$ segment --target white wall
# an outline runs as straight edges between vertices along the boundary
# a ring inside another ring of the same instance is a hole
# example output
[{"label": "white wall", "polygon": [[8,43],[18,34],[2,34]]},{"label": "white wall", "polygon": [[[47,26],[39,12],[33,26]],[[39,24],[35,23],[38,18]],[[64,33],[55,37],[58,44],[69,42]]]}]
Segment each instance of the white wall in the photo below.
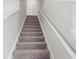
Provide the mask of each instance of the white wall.
[{"label": "white wall", "polygon": [[3,20],[3,29],[4,33],[3,31],[4,36],[3,34],[4,38],[4,41],[3,39],[4,45],[4,57],[3,55],[4,59],[8,59],[8,57],[9,57],[14,43],[16,39],[20,29],[21,23],[22,22],[18,19],[20,19],[19,16],[19,12],[16,12],[16,13]]},{"label": "white wall", "polygon": [[[76,14],[75,16],[76,10],[75,12],[76,7],[75,9],[76,5],[75,7],[75,1],[73,0],[74,1],[70,0],[69,1],[65,0],[59,0],[61,1],[55,0],[57,1],[53,0],[44,0],[44,2],[43,6],[41,10],[43,14],[39,13],[39,17],[41,25],[42,25],[43,31],[47,40],[48,44],[49,47],[52,52],[50,53],[54,54],[54,58],[57,59],[74,59],[74,56],[72,55],[75,55],[76,47],[75,49],[76,45],[76,41],[75,38],[76,40],[75,35],[75,23],[76,17],[75,19]],[[52,24],[54,25],[57,31],[57,32],[61,35],[57,36],[58,34],[53,30],[51,28],[52,25],[50,27],[49,22]],[[50,21],[48,22],[47,23],[46,18]],[[66,45],[69,47],[68,49],[66,46]],[[64,39],[59,38],[61,37]],[[43,16],[44,14],[45,16],[45,17]],[[64,42],[61,42],[62,41]]]},{"label": "white wall", "polygon": [[26,0],[19,0],[20,2],[19,3],[20,15],[20,19],[23,20],[24,20],[26,16],[27,9],[26,6],[27,8]]},{"label": "white wall", "polygon": [[3,3],[3,9],[4,13],[3,14],[4,18],[8,17],[10,15],[18,10],[19,10],[19,0],[4,0]]},{"label": "white wall", "polygon": [[[50,0],[52,1],[46,0],[44,3],[43,9],[42,10],[46,15],[49,19],[61,33],[69,44],[73,49],[73,50],[77,50],[75,49],[76,45],[75,47],[76,42],[75,44],[76,40],[75,39],[75,33],[73,33],[73,30],[75,32],[75,19],[76,21],[75,15],[76,11],[74,10],[76,9],[75,6],[75,1],[71,2],[73,1],[54,1]],[[73,21],[74,21],[74,22],[73,23]],[[73,36],[73,37],[72,38],[72,36]]]},{"label": "white wall", "polygon": [[4,0],[4,14],[3,27],[3,37],[4,35],[3,43],[4,47],[3,45],[4,49],[4,56],[3,54],[4,59],[11,59],[13,50],[14,50],[17,39],[18,41],[19,34],[21,30],[23,24],[26,16],[26,4],[25,0],[21,1],[23,0],[18,1],[20,0]]},{"label": "white wall", "polygon": [[38,13],[39,8],[40,6],[40,2],[43,0],[26,0],[26,5],[27,13],[25,14],[30,15],[37,15]]},{"label": "white wall", "polygon": [[50,24],[47,20],[43,15],[44,14],[39,13],[40,24],[41,24],[44,36],[45,36],[45,39],[47,43],[48,47],[50,51],[50,55],[51,59],[75,59],[75,54],[74,53],[67,44],[68,43],[63,42],[65,41],[63,40],[62,39],[54,29],[55,29],[53,26],[53,30],[51,26],[53,25],[50,25]]}]

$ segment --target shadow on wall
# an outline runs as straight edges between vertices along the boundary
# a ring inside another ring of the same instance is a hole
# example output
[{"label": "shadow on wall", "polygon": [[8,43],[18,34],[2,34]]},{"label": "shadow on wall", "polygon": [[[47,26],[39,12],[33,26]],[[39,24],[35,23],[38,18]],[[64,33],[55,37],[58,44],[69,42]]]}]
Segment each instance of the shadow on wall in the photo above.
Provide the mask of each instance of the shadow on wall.
[{"label": "shadow on wall", "polygon": [[30,15],[38,15],[38,12],[41,7],[42,7],[43,1],[44,0],[27,0],[26,3],[26,9],[27,13],[25,14]]},{"label": "shadow on wall", "polygon": [[20,10],[20,19],[25,19],[26,15],[26,0],[20,0],[19,4]]}]

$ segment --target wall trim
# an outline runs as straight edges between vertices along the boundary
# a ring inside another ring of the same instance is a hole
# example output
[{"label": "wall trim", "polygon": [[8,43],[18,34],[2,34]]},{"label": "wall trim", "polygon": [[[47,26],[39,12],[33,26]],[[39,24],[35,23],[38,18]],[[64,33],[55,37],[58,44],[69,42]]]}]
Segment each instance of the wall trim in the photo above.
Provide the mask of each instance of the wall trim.
[{"label": "wall trim", "polygon": [[[45,19],[52,29],[57,36],[58,38],[59,36],[59,39],[69,54],[72,58],[73,59],[77,58],[76,57],[76,55],[73,50],[64,39],[54,26],[53,23],[52,25],[48,18],[42,11],[42,10],[39,11],[40,13]],[[49,43],[48,42],[48,44],[49,44]],[[51,49],[50,48],[50,50],[51,50]]]},{"label": "wall trim", "polygon": [[[54,56],[54,54],[53,54],[49,44],[47,38],[46,34],[42,25],[41,25],[42,29],[46,42],[48,46],[47,47],[50,52],[50,59],[55,59]],[[41,24],[41,23],[39,15],[38,14],[38,18],[40,23]]]},{"label": "wall trim", "polygon": [[5,19],[19,11],[19,9],[15,9],[10,11],[5,15],[3,15],[3,19]]},{"label": "wall trim", "polygon": [[9,59],[13,59],[12,56],[12,54],[16,47],[16,44],[17,42],[22,29],[25,21],[26,19],[26,15],[25,17],[20,29],[15,41],[13,45],[9,55],[8,58]]}]

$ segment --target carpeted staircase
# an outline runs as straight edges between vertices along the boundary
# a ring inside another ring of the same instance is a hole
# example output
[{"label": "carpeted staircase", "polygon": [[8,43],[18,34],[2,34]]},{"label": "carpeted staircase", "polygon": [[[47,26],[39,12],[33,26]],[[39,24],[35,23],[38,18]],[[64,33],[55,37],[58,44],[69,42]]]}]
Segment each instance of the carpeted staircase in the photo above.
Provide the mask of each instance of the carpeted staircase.
[{"label": "carpeted staircase", "polygon": [[16,48],[13,53],[13,59],[50,59],[50,53],[47,47],[47,43],[45,42],[45,38],[44,38],[42,30],[38,19],[37,16],[27,16],[26,20],[25,21],[24,25],[20,34],[18,41],[16,45]]}]

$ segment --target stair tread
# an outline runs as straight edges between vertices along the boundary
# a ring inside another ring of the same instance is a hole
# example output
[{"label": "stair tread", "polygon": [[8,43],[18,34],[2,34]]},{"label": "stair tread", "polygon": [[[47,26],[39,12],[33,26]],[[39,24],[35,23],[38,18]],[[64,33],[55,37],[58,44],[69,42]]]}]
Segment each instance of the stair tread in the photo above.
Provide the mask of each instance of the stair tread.
[{"label": "stair tread", "polygon": [[38,54],[36,53],[41,54],[48,54],[46,55],[50,54],[49,50],[47,49],[41,49],[29,50],[20,50],[16,49],[13,54],[19,54],[21,53],[25,54],[23,53],[27,54],[28,52],[28,56],[30,54],[35,55],[31,53],[35,53]]},{"label": "stair tread", "polygon": [[43,38],[33,38],[35,39],[31,38],[21,38],[17,41],[22,42],[44,42],[46,40]]},{"label": "stair tread", "polygon": [[15,59],[50,59],[50,54],[49,50],[45,49],[41,49],[39,50],[15,50],[13,54],[14,58]]},{"label": "stair tread", "polygon": [[44,36],[26,36],[24,37],[20,36],[20,38],[44,38]]},{"label": "stair tread", "polygon": [[19,38],[19,40],[17,41],[22,42],[45,42],[45,39],[43,38]]},{"label": "stair tread", "polygon": [[45,38],[42,36],[20,36],[19,39],[19,41],[26,41],[24,42],[29,41],[45,41]]},{"label": "stair tread", "polygon": [[24,26],[40,26],[40,24],[24,24]]},{"label": "stair tread", "polygon": [[37,28],[33,27],[24,27],[21,29],[42,29],[39,27],[35,27]]},{"label": "stair tread", "polygon": [[46,42],[27,42],[21,43],[23,42],[19,42],[15,45],[22,44],[27,44],[25,45],[30,44],[46,44]]}]

